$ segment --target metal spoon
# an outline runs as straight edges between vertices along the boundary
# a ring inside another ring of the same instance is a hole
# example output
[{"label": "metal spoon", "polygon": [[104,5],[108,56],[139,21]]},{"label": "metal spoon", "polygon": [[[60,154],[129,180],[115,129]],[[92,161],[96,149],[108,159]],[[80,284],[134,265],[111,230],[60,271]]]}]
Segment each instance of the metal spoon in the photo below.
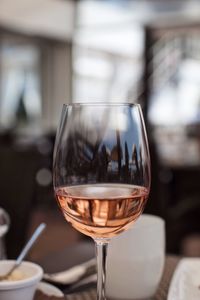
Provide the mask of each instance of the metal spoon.
[{"label": "metal spoon", "polygon": [[12,273],[22,262],[24,258],[25,258],[32,246],[43,231],[45,229],[46,225],[45,223],[41,223],[36,229],[31,237],[25,246],[22,250],[20,254],[14,263],[13,267],[5,274],[4,275],[0,275],[0,281],[5,280],[9,277]]}]

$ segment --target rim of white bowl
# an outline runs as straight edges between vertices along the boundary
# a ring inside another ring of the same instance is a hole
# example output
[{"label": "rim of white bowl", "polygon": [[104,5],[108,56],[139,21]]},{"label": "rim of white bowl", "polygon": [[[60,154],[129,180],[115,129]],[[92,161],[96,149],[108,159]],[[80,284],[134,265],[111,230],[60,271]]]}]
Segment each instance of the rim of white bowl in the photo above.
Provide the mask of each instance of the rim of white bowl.
[{"label": "rim of white bowl", "polygon": [[[25,268],[27,265],[27,269],[30,268],[34,269],[35,271],[34,275],[33,275],[30,277],[16,281],[0,281],[0,290],[5,290],[16,289],[26,287],[34,284],[38,282],[42,279],[43,273],[43,269],[38,265],[34,263],[26,261],[23,261],[21,265],[23,265]],[[5,265],[12,264],[16,261],[14,260],[3,260],[1,261],[0,262],[0,267],[1,269],[1,265]]]}]

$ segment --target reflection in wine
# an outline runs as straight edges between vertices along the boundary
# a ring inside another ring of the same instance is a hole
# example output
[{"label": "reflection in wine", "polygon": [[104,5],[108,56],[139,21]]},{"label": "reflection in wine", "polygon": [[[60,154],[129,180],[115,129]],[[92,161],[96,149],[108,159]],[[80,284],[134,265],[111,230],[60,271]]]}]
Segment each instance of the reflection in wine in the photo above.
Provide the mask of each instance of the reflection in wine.
[{"label": "reflection in wine", "polygon": [[129,185],[107,184],[97,184],[95,185],[85,185],[57,188],[55,192],[58,202],[66,220],[70,222],[76,229],[85,234],[94,238],[109,238],[123,231],[139,217],[143,210],[148,196],[148,190],[143,187]]}]

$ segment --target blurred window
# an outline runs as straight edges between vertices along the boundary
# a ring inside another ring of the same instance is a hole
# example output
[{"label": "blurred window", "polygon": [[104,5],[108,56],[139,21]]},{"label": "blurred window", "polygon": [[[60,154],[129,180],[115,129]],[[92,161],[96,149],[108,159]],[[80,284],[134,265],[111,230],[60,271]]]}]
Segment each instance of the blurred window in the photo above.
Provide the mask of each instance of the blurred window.
[{"label": "blurred window", "polygon": [[180,166],[189,165],[199,165],[200,161],[199,143],[200,133],[199,135],[200,123],[200,34],[199,27],[191,28],[186,26],[178,29],[172,27],[168,29],[159,30],[153,29],[151,33],[152,42],[150,67],[152,71],[151,75],[149,79],[151,90],[149,101],[149,110],[148,117],[154,131],[154,135],[158,146],[159,152],[164,163],[172,166],[176,165]]},{"label": "blurred window", "polygon": [[135,24],[130,19],[131,15],[127,7],[123,8],[114,4],[101,1],[80,1],[78,6],[77,21],[74,38],[73,59],[73,100],[78,102],[91,101],[132,101],[136,100],[140,92],[140,84],[143,68],[143,62],[142,58],[143,52],[143,28]]},{"label": "blurred window", "polygon": [[200,34],[190,32],[180,34],[174,32],[166,34],[159,39],[154,45],[153,50],[153,67],[152,82],[153,88],[151,98],[151,102],[149,116],[151,123],[155,125],[164,125],[168,126],[173,125],[186,125],[197,120],[200,116],[200,53]]},{"label": "blurred window", "polygon": [[38,47],[28,43],[12,40],[8,41],[4,40],[2,41],[2,45],[0,49],[1,75],[0,90],[1,94],[0,101],[0,118],[1,126],[5,127],[22,126],[35,121],[41,116],[41,99],[40,80],[39,69],[40,53]]}]

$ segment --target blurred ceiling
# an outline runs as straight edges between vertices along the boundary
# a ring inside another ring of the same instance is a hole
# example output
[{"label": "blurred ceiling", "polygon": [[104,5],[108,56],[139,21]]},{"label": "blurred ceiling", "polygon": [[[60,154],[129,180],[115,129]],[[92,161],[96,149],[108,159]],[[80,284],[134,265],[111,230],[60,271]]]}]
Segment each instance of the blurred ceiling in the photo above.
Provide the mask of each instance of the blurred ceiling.
[{"label": "blurred ceiling", "polygon": [[75,2],[76,1],[70,0],[63,1],[59,0],[0,0],[0,26],[4,27],[8,29],[23,33],[28,34],[53,38],[64,40],[71,40],[74,26]]},{"label": "blurred ceiling", "polygon": [[119,55],[123,55],[127,57],[140,57],[143,52],[144,40],[144,32],[143,28],[145,25],[164,26],[186,25],[192,23],[200,23],[200,1],[194,1],[190,0],[186,1],[162,0],[153,1],[137,0],[80,0],[78,3],[77,8],[74,38],[74,42],[81,47],[101,50],[105,52]]},{"label": "blurred ceiling", "polygon": [[[185,22],[199,22],[200,18],[200,0],[190,0],[186,1],[182,0],[106,0],[19,0],[0,0],[0,26],[11,30],[28,34],[64,40],[71,40],[74,33],[74,26],[76,23],[76,28],[86,28],[91,31],[98,29],[103,30],[104,34],[111,26],[116,29],[116,25],[120,29],[123,27],[135,26],[135,24],[145,24],[166,21],[168,24],[182,20]],[[76,14],[77,20],[74,19]]]},{"label": "blurred ceiling", "polygon": [[103,26],[117,25],[124,26],[124,25],[137,23],[143,25],[141,24],[146,24],[159,22],[159,24],[163,22],[170,24],[170,22],[199,22],[200,18],[200,0],[141,0],[100,0],[80,0],[78,7],[79,7],[78,12],[79,12],[77,26],[82,27],[88,27],[99,28]]}]

